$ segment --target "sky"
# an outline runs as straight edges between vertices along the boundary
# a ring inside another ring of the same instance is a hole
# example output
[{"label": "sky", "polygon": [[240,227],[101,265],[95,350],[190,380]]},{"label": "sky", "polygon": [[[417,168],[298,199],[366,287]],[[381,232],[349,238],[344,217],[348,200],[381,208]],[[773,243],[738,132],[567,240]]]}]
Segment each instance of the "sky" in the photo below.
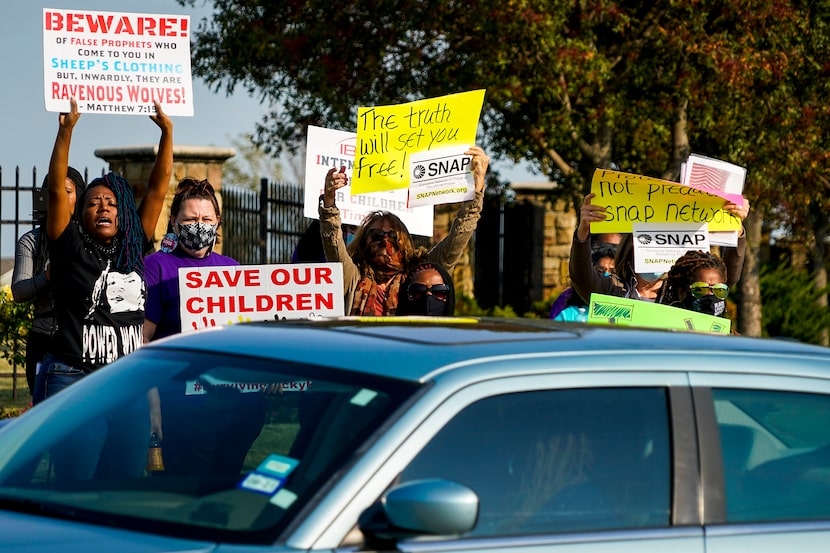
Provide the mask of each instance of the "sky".
[{"label": "sky", "polygon": [[[43,39],[41,24],[44,8],[79,9],[91,11],[130,12],[161,14],[190,15],[192,28],[196,28],[202,19],[212,15],[210,4],[196,1],[196,7],[182,7],[174,0],[30,0],[4,2],[3,16],[0,20],[0,57],[4,78],[0,93],[3,109],[3,130],[0,134],[0,166],[3,170],[3,185],[13,184],[15,166],[20,167],[23,177],[30,180],[31,170],[35,166],[39,175],[45,174],[57,129],[58,113],[46,111],[43,93]],[[213,92],[199,78],[193,78],[194,117],[173,117],[175,145],[232,147],[232,141],[254,131],[255,125],[268,112],[267,108],[241,90],[228,97],[225,91]],[[95,149],[158,144],[158,128],[148,117],[140,115],[116,115],[87,113],[82,115],[74,130],[69,163],[80,170],[87,168],[92,176],[106,168],[106,163],[94,155]],[[541,181],[545,179],[509,162],[494,162],[490,163],[505,179],[524,182]],[[2,258],[7,256],[6,236],[10,233],[3,231]],[[8,217],[7,208],[3,210],[3,219]]]}]

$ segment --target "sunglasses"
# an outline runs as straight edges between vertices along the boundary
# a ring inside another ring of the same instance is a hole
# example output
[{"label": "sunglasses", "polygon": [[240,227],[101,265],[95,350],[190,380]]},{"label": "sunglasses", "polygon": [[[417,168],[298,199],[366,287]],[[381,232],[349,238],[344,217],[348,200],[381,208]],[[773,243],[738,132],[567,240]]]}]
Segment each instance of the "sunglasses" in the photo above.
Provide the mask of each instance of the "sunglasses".
[{"label": "sunglasses", "polygon": [[709,285],[703,282],[696,282],[690,285],[691,294],[696,298],[701,298],[711,293],[720,299],[726,299],[729,291],[727,285],[722,283],[718,284]]},{"label": "sunglasses", "polygon": [[397,241],[398,233],[394,230],[385,231],[381,229],[372,229],[367,232],[370,241],[378,241],[383,239],[384,237],[388,237],[390,240]]},{"label": "sunglasses", "polygon": [[435,298],[440,301],[448,301],[449,286],[445,284],[439,284],[428,286],[418,283],[411,283],[407,289],[407,296],[410,301],[415,301],[421,299],[428,293],[429,293]]}]

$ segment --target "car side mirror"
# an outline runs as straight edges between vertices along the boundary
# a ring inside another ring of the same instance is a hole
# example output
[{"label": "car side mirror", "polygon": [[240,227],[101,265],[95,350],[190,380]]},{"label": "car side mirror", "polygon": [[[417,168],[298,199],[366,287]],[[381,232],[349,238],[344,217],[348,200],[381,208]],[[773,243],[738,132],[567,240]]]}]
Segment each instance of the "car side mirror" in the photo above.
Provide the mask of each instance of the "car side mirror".
[{"label": "car side mirror", "polygon": [[472,530],[477,522],[479,509],[479,500],[477,494],[470,488],[448,480],[438,479],[426,479],[408,482],[390,490],[382,498],[380,504],[366,512],[360,523],[361,530],[370,542],[377,543],[388,543],[402,539],[425,535],[439,536],[464,534]]}]

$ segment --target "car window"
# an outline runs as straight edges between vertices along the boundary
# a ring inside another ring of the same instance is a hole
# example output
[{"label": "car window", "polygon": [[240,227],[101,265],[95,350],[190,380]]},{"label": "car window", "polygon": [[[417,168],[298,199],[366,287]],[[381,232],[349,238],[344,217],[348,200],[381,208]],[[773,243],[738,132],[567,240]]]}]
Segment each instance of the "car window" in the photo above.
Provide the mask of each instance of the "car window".
[{"label": "car window", "polygon": [[[15,500],[42,505],[43,512],[70,513],[75,520],[104,521],[111,525],[142,529],[149,526],[174,535],[229,541],[273,543],[274,537],[323,485],[328,485],[361,446],[416,389],[415,385],[310,365],[190,352],[155,351],[150,348],[139,351],[88,377],[23,415],[8,432],[0,458],[0,496],[8,506]],[[161,424],[160,455],[149,455],[153,402],[160,403]]]},{"label": "car window", "polygon": [[718,389],[713,392],[721,442],[726,493],[727,522],[756,522],[830,518],[830,437],[830,396],[815,394],[758,390]]},{"label": "car window", "polygon": [[477,493],[480,503],[479,519],[470,536],[492,536],[623,528],[661,527],[669,525],[670,497],[670,444],[666,393],[664,389],[574,389],[506,394],[481,400],[467,407],[445,426],[402,473],[402,482],[426,478],[444,478],[469,486]]}]

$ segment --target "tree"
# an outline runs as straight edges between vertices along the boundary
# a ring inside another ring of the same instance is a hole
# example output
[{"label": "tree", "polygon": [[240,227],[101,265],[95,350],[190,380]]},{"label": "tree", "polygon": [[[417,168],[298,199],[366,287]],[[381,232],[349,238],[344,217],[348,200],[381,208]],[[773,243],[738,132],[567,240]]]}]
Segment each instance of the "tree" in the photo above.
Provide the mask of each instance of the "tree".
[{"label": "tree", "polygon": [[[252,134],[244,134],[230,140],[236,151],[236,156],[230,159],[223,167],[224,179],[225,184],[239,186],[259,191],[261,178],[265,178],[277,182],[282,182],[288,179],[295,183],[303,183],[304,167],[297,161],[300,156],[295,156],[291,158],[276,159],[265,152],[255,141]],[[288,166],[287,175],[284,164]]]},{"label": "tree", "polygon": [[[791,209],[808,203],[820,214],[827,190],[796,186],[810,173],[812,182],[826,181],[826,132],[815,127],[827,119],[826,98],[830,57],[827,39],[828,1],[710,0],[656,2],[596,0],[484,0],[474,3],[403,0],[347,0],[335,6],[321,1],[214,0],[214,19],[204,22],[196,34],[194,72],[216,88],[241,86],[261,96],[274,110],[257,126],[257,140],[277,151],[303,142],[307,124],[353,129],[357,106],[387,104],[481,88],[487,89],[482,125],[487,152],[526,162],[559,184],[558,193],[578,204],[594,169],[615,165],[630,172],[678,179],[680,165],[692,150],[749,167],[747,187],[757,225],[748,236],[759,241],[762,220],[777,211],[796,221]],[[756,320],[742,331],[754,335],[760,334],[760,274],[753,267],[745,276],[744,299],[757,302],[747,310]],[[782,156],[781,145],[798,141],[797,152]],[[750,243],[755,256],[760,244]]]}]

